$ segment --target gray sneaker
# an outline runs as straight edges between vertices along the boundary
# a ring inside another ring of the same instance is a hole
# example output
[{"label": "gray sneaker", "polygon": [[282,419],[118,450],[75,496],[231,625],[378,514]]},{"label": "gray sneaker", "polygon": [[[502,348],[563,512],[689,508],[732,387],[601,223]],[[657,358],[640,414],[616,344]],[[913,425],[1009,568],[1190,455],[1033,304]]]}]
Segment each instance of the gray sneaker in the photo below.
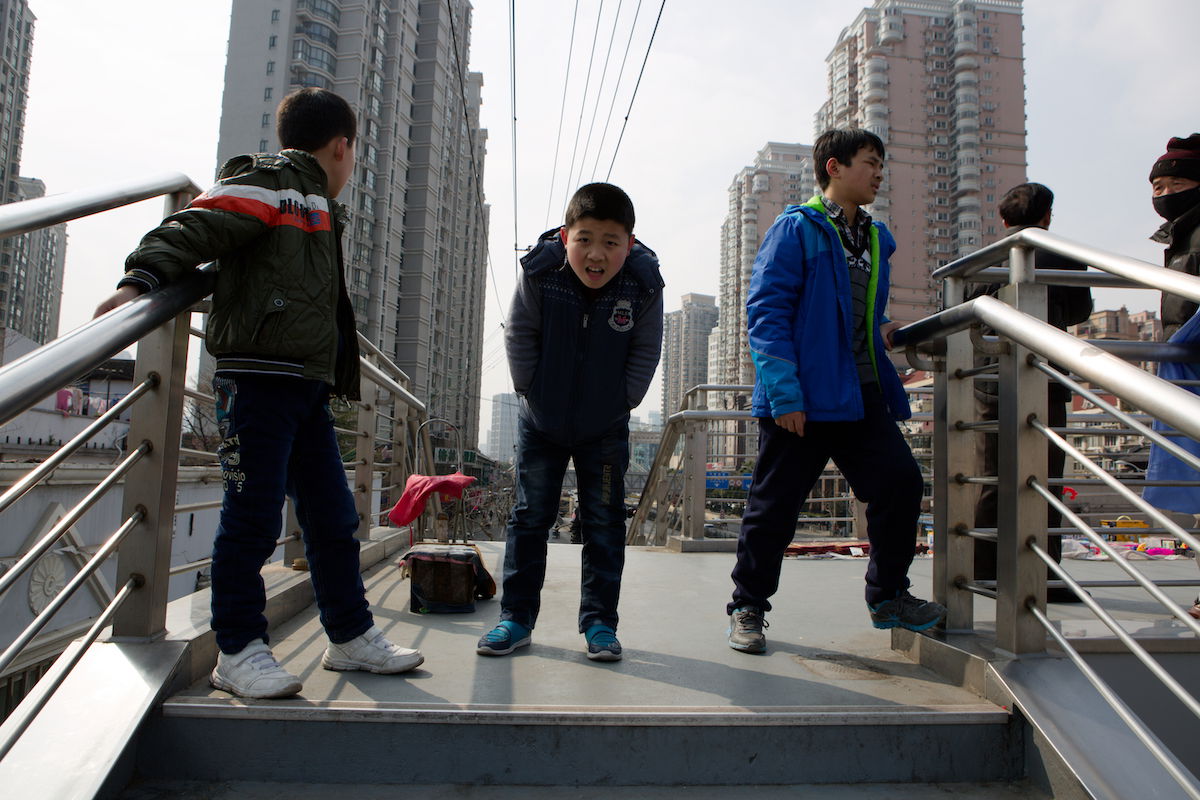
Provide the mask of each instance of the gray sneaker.
[{"label": "gray sneaker", "polygon": [[868,604],[871,619],[875,628],[888,629],[899,627],[914,631],[924,631],[936,625],[946,614],[946,608],[939,603],[919,599],[905,591],[895,598],[872,606]]},{"label": "gray sneaker", "polygon": [[730,615],[730,624],[728,636],[728,643],[730,647],[741,652],[758,654],[766,652],[766,640],[763,632],[764,628],[769,626],[759,608],[751,606],[743,606],[735,609]]}]

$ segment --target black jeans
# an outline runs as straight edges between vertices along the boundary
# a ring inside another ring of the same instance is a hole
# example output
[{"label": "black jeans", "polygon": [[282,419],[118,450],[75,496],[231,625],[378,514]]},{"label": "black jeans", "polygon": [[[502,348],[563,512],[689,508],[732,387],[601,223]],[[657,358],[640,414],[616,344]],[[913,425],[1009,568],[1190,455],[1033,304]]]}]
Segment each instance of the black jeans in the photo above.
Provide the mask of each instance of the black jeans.
[{"label": "black jeans", "polygon": [[284,376],[239,375],[235,378],[218,376],[213,381],[218,421],[223,441],[219,447],[225,493],[213,551],[211,595],[212,624],[220,650],[235,654],[254,640],[268,641],[264,585],[259,571],[275,549],[282,526],[282,509],[285,493],[292,497],[304,538],[312,583],[322,625],[333,642],[342,643],[363,634],[373,623],[359,569],[358,517],[343,467],[328,403],[329,385],[319,381]]},{"label": "black jeans", "polygon": [[768,611],[771,607],[769,598],[777,591],[784,552],[794,537],[799,510],[831,458],[841,471],[857,497],[867,503],[867,533],[870,545],[865,594],[870,605],[891,599],[910,585],[907,576],[914,554],[923,483],[919,468],[897,424],[888,413],[877,386],[863,386],[864,418],[848,422],[807,422],[803,438],[781,428],[771,418],[759,418],[759,453],[742,523],[733,578],[735,589],[727,611],[747,604]]},{"label": "black jeans", "polygon": [[508,525],[505,551],[501,618],[534,628],[540,608],[540,593],[545,579],[548,533],[557,519],[564,475],[570,458],[574,463],[578,485],[579,515],[582,525],[582,572],[579,629],[581,633],[598,622],[617,628],[617,612],[624,561],[626,522],[624,499],[624,476],[629,462],[628,425],[625,421],[600,439],[568,446],[553,441],[520,417],[518,421],[518,447],[516,467],[516,496]]}]

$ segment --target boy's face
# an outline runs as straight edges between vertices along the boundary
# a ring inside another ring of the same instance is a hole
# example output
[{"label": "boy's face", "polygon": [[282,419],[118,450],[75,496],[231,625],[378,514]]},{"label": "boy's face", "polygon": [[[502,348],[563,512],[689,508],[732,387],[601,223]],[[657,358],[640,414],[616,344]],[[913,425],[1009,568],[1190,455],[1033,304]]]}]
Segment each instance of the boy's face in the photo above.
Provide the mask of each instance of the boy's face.
[{"label": "boy's face", "polygon": [[883,176],[883,159],[873,147],[861,147],[853,157],[849,165],[844,164],[831,157],[826,167],[831,179],[831,184],[836,186],[841,206],[848,202],[858,206],[867,205],[873,202],[880,187]]},{"label": "boy's face", "polygon": [[634,243],[634,238],[621,223],[609,220],[600,220],[590,217],[582,217],[569,228],[564,226],[560,230],[560,235],[566,247],[567,259],[572,270],[584,286],[595,289],[603,287],[619,273]]}]

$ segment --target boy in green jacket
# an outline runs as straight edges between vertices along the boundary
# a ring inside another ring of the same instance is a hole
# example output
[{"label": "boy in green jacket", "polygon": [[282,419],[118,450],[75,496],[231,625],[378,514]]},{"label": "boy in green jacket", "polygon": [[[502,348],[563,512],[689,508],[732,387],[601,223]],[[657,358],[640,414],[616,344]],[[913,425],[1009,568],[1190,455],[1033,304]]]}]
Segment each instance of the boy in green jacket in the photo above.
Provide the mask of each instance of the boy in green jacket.
[{"label": "boy in green jacket", "polygon": [[292,497],[303,533],[320,620],[331,640],[321,662],[326,669],[397,673],[413,669],[424,661],[419,651],[394,646],[373,623],[360,573],[357,512],[347,482],[333,428],[330,395],[358,399],[359,363],[355,322],[345,285],[340,243],[346,210],[333,200],[350,179],[355,163],[356,116],[345,100],[328,90],[309,88],[289,93],[277,109],[277,135],[283,149],[278,155],[246,155],[233,158],[222,167],[218,183],[146,235],[128,259],[117,292],[99,305],[97,316],[141,294],[177,280],[202,263],[217,259],[219,268],[207,330],[207,348],[217,361],[213,386],[222,441],[218,448],[225,492],[212,560],[212,624],[221,653],[209,680],[214,687],[245,697],[271,698],[295,695],[303,685],[277,662],[269,648],[261,567],[276,548],[285,494]]}]

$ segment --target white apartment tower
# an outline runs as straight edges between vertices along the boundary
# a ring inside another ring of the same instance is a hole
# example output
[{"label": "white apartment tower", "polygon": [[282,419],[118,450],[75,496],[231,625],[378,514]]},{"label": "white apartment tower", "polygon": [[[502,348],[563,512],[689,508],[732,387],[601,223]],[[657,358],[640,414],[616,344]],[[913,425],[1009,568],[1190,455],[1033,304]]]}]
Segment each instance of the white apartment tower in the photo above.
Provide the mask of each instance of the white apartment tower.
[{"label": "white apartment tower", "polygon": [[709,371],[709,381],[724,384],[753,384],[755,370],[750,360],[747,333],[746,302],[753,263],[765,232],[787,205],[807,202],[816,192],[815,174],[812,162],[812,149],[810,145],[768,142],[758,153],[752,166],[743,168],[735,177],[729,189],[729,210],[721,230],[721,250],[718,339]]},{"label": "white apartment tower", "polygon": [[1026,142],[1021,0],[878,0],[861,11],[827,56],[830,97],[815,116],[815,134],[833,127],[862,127],[879,135],[887,148],[884,182],[877,200],[869,209],[874,218],[887,223],[899,246],[893,259],[889,318],[907,323],[941,309],[940,288],[929,279],[934,269],[1003,236],[1003,227],[995,204],[1007,189],[1026,180]]},{"label": "white apartment tower", "polygon": [[694,386],[708,382],[708,357],[710,333],[718,321],[719,313],[713,296],[691,293],[682,296],[681,309],[664,314],[664,334],[662,352],[663,387],[662,392],[662,413],[665,418],[678,411],[685,392]]},{"label": "white apartment tower", "polygon": [[519,405],[519,397],[514,393],[501,393],[493,396],[491,425],[488,437],[488,455],[498,462],[507,463],[515,463],[517,442],[517,432]]},{"label": "white apartment tower", "polygon": [[[66,224],[59,225],[0,240],[0,326],[14,330],[40,344],[56,338],[58,331],[66,241]],[[4,110],[0,118],[0,205],[36,198],[45,195],[45,185],[39,180],[20,176],[20,164],[35,20],[25,0],[0,0],[0,109]]]},{"label": "white apartment tower", "polygon": [[474,449],[479,438],[478,424],[488,211],[482,191],[486,131],[479,127],[482,75],[467,72],[472,9],[468,0],[234,0],[217,161],[245,152],[273,152],[279,147],[274,135],[274,111],[280,99],[296,87],[319,86],[339,93],[358,110],[357,171],[338,199],[350,207],[352,221],[343,244],[348,287],[360,330],[410,375],[415,394],[427,402],[430,416],[446,419],[462,431],[464,449]]}]

